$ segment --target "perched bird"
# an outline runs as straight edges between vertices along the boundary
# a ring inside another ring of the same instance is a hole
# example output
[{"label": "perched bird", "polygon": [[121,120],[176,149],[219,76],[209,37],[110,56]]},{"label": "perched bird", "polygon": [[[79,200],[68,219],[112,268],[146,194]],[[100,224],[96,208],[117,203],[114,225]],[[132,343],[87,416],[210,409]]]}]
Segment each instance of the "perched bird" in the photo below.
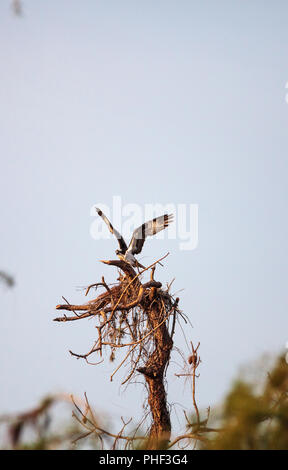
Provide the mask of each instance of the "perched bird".
[{"label": "perched bird", "polygon": [[165,214],[161,216],[155,218],[149,221],[144,223],[140,226],[134,230],[133,234],[128,247],[124,239],[120,233],[114,228],[109,220],[102,211],[98,208],[96,208],[97,213],[99,214],[107,225],[111,233],[117,238],[120,249],[115,251],[116,255],[121,259],[127,262],[133,266],[144,268],[137,260],[134,255],[139,254],[142,250],[146,237],[155,235],[156,234],[167,227],[173,220],[173,214]]}]

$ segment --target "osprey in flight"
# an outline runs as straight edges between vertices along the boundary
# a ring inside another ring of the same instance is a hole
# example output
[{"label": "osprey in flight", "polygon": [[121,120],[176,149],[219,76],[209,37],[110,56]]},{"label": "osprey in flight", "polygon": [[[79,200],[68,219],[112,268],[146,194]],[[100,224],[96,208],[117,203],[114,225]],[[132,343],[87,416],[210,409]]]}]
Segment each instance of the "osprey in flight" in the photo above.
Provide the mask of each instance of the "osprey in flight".
[{"label": "osprey in flight", "polygon": [[124,239],[120,233],[114,228],[109,220],[99,208],[96,208],[97,213],[99,214],[107,225],[111,233],[117,238],[120,249],[115,251],[116,255],[121,259],[127,262],[133,266],[144,268],[136,259],[134,255],[139,254],[142,250],[146,237],[154,235],[162,230],[166,228],[173,219],[173,215],[171,213],[170,215],[166,214],[153,219],[143,224],[134,230],[131,240],[128,247]]}]

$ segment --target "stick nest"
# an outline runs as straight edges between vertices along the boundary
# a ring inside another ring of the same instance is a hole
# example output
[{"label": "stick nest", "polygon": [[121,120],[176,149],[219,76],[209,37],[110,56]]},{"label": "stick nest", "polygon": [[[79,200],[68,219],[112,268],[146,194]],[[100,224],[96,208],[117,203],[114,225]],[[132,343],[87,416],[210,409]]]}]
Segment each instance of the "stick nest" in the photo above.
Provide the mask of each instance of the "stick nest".
[{"label": "stick nest", "polygon": [[[178,308],[179,298],[174,299],[169,292],[169,285],[166,290],[162,289],[162,284],[154,279],[155,268],[160,259],[138,274],[129,264],[121,260],[104,261],[104,263],[119,268],[119,277],[115,285],[108,285],[102,276],[102,281],[88,286],[85,296],[92,288],[104,290],[96,298],[82,305],[71,305],[65,298],[66,304],[57,305],[56,309],[72,312],[72,316],[64,315],[53,320],[59,322],[75,321],[93,317],[97,320],[97,339],[90,350],[85,354],[77,354],[70,351],[73,356],[84,359],[91,364],[88,358],[93,354],[99,354],[100,360],[97,364],[103,361],[102,356],[104,349],[109,349],[111,362],[115,359],[117,351],[124,348],[126,353],[124,358],[120,363],[111,376],[111,380],[120,367],[129,360],[129,371],[123,383],[129,381],[136,371],[145,373],[147,362],[153,351],[159,350],[159,356],[163,351],[163,327],[166,336],[173,345],[172,338],[174,333],[176,317],[178,313],[182,315]],[[150,281],[141,283],[142,274],[150,268]]]}]

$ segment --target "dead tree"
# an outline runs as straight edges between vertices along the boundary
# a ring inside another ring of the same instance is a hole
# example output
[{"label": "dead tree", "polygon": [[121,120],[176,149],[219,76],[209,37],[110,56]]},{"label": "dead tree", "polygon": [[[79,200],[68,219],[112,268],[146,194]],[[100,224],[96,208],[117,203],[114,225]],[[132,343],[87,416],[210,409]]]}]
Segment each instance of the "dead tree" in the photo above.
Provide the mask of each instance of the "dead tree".
[{"label": "dead tree", "polygon": [[[129,371],[122,384],[129,382],[138,373],[142,374],[145,379],[148,390],[148,398],[152,419],[152,424],[149,431],[147,448],[164,448],[168,445],[171,433],[171,424],[164,383],[166,369],[168,365],[173,344],[173,337],[177,315],[183,315],[178,308],[179,298],[174,299],[169,292],[169,286],[166,290],[162,289],[162,284],[154,279],[155,266],[161,259],[137,274],[131,265],[122,260],[102,261],[105,263],[120,268],[118,282],[114,285],[108,285],[103,276],[101,282],[89,286],[86,291],[86,296],[92,288],[104,288],[103,292],[94,299],[82,305],[72,305],[65,299],[65,304],[57,305],[57,309],[72,312],[72,316],[63,315],[54,319],[54,321],[61,322],[75,321],[95,317],[98,336],[92,348],[86,354],[77,354],[71,351],[69,352],[74,356],[85,359],[89,364],[91,354],[98,354],[101,363],[104,349],[110,348],[110,359],[114,361],[117,350],[124,348],[128,351],[124,358],[111,375],[111,381],[116,372],[125,364],[129,363]],[[150,280],[145,283],[141,282],[144,271],[150,270]]]}]

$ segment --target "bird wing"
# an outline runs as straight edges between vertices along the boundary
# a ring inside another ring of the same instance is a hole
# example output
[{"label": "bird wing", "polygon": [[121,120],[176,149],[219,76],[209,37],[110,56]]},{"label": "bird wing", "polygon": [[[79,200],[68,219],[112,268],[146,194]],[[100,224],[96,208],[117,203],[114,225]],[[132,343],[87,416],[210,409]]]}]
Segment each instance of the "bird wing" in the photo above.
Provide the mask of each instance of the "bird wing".
[{"label": "bird wing", "polygon": [[121,234],[114,228],[109,220],[102,211],[98,208],[96,208],[97,213],[100,215],[108,227],[110,232],[117,238],[120,249],[123,254],[125,254],[127,250],[127,246],[125,241]]},{"label": "bird wing", "polygon": [[173,214],[165,214],[161,216],[153,219],[143,224],[134,231],[130,242],[128,248],[128,252],[130,252],[134,255],[135,254],[139,254],[141,251],[147,236],[152,236],[164,229],[172,222],[173,218]]}]

